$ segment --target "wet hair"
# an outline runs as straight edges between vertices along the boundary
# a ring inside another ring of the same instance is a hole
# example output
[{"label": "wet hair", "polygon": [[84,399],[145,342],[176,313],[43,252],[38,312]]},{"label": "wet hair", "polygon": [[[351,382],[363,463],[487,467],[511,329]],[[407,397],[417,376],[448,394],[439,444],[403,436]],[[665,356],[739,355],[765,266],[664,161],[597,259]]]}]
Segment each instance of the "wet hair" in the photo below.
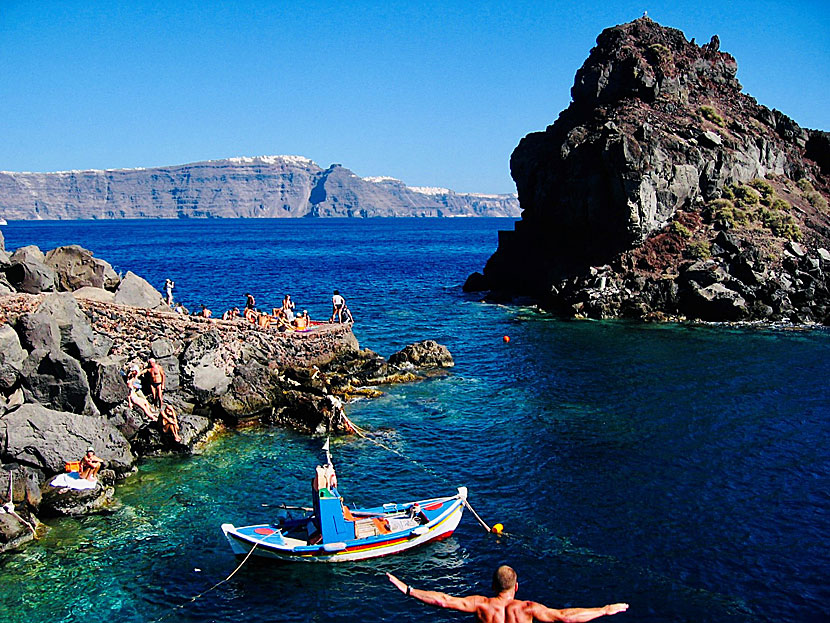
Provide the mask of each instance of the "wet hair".
[{"label": "wet hair", "polygon": [[494,571],[492,582],[493,590],[499,593],[507,591],[514,588],[517,582],[517,574],[509,565],[502,565]]}]

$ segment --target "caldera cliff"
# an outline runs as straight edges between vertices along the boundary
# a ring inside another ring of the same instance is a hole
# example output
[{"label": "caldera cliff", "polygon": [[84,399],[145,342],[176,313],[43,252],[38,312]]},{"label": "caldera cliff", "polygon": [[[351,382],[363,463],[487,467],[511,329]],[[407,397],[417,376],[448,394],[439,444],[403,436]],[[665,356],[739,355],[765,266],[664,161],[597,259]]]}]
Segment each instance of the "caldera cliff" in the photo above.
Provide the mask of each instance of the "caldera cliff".
[{"label": "caldera cliff", "polygon": [[489,290],[491,300],[527,296],[562,314],[600,318],[619,317],[657,319],[682,317],[709,320],[760,320],[828,323],[830,249],[830,134],[803,128],[780,111],[767,109],[745,93],[736,78],[737,60],[721,50],[717,35],[701,47],[678,30],[661,26],[647,17],[604,30],[573,82],[571,104],[547,130],[526,135],[511,156],[511,173],[516,182],[522,214],[513,231],[501,232],[497,252],[489,259],[482,274],[473,274],[464,286],[467,291]]}]

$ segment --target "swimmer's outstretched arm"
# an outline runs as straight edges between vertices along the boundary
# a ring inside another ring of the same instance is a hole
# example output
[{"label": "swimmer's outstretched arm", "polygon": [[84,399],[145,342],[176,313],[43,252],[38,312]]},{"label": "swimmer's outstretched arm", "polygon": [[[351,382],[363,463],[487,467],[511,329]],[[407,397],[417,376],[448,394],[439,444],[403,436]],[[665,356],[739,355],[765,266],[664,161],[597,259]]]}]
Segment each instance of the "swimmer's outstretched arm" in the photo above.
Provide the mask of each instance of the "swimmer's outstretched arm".
[{"label": "swimmer's outstretched arm", "polygon": [[424,603],[438,607],[450,609],[465,612],[475,612],[481,601],[487,599],[483,597],[475,595],[466,597],[457,597],[449,595],[445,593],[416,589],[406,584],[388,572],[386,575],[392,584],[400,591],[405,594],[413,597]]},{"label": "swimmer's outstretched arm", "polygon": [[620,603],[612,604],[599,608],[571,608],[559,610],[547,607],[538,603],[530,602],[531,606],[529,610],[535,621],[546,622],[583,623],[605,615],[611,615],[626,611],[629,606],[627,603]]}]

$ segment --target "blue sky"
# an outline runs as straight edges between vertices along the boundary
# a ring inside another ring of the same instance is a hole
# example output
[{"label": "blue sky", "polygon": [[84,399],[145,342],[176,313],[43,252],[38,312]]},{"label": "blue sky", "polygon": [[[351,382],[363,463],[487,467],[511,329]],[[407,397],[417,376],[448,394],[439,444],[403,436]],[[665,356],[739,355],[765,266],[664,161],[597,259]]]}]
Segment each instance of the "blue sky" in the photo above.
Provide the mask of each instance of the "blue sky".
[{"label": "blue sky", "polygon": [[718,33],[722,49],[738,58],[738,80],[762,104],[780,109],[805,127],[830,130],[830,5],[829,1],[563,2],[350,2],[148,1],[1,0],[0,5],[0,170],[23,171],[143,167],[247,155],[292,154],[307,156],[323,166],[339,162],[363,176],[390,175],[416,186],[443,186],[470,192],[515,192],[509,173],[509,155],[524,134],[546,128],[568,104],[573,77],[604,28],[635,19],[647,10],[650,17],[704,43]]}]

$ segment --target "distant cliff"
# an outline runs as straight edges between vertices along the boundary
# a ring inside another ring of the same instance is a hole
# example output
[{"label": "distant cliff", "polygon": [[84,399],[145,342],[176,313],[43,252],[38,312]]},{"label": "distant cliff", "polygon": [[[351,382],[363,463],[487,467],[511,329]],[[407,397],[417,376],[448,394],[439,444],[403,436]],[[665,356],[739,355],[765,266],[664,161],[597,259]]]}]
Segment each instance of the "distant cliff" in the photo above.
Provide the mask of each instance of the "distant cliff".
[{"label": "distant cliff", "polygon": [[464,288],[470,291],[489,290],[494,299],[529,294],[550,309],[576,316],[653,318],[682,317],[715,320],[787,320],[795,322],[828,322],[830,257],[830,136],[825,132],[803,129],[781,112],[768,109],[740,91],[735,58],[721,51],[717,35],[701,47],[682,33],[644,18],[603,31],[574,80],[571,105],[544,131],[523,137],[510,160],[523,214],[514,231],[501,232],[499,247],[481,274],[472,275]]},{"label": "distant cliff", "polygon": [[310,160],[299,156],[264,156],[249,158],[233,158],[158,168],[73,171],[50,173],[0,172],[0,216],[9,220],[36,220],[135,218],[255,218],[332,217],[452,217],[465,216],[516,217],[520,211],[516,196],[455,193],[449,189],[409,187],[399,180],[384,177],[362,178],[336,163],[325,170]]}]

